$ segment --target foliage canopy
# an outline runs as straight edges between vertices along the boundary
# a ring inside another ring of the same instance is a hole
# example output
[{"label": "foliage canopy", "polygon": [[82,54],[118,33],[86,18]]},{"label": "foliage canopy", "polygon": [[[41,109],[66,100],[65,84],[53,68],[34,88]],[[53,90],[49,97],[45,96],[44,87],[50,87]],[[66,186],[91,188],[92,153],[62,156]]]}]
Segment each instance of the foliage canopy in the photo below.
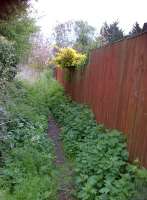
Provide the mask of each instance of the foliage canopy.
[{"label": "foliage canopy", "polygon": [[72,47],[78,51],[82,52],[83,53],[87,53],[90,48],[92,47],[95,40],[94,41],[95,28],[89,25],[87,21],[83,21],[81,20],[79,21],[68,21],[64,23],[57,24],[57,25],[54,30],[54,36],[56,44],[59,48],[70,47]]},{"label": "foliage canopy", "polygon": [[11,19],[6,21],[4,20],[3,19],[0,23],[0,35],[4,36],[7,40],[14,42],[14,46],[16,51],[17,61],[20,61],[23,56],[30,50],[31,46],[30,40],[29,40],[31,35],[38,30],[38,28],[35,24],[35,19],[32,18],[27,15],[29,14],[24,14],[24,15],[12,18]]},{"label": "foliage canopy", "polygon": [[57,63],[60,67],[64,68],[73,69],[78,69],[85,65],[86,61],[86,55],[84,54],[79,53],[75,50],[71,48],[64,48],[60,49],[58,53],[56,55],[55,59],[56,65]]},{"label": "foliage canopy", "polygon": [[101,29],[100,33],[107,43],[111,43],[119,40],[123,38],[124,37],[123,34],[122,28],[121,30],[118,25],[119,23],[120,22],[117,21],[113,22],[113,23],[109,25],[105,22]]},{"label": "foliage canopy", "polygon": [[29,4],[30,0],[10,0],[12,1],[8,0],[2,0],[0,3],[1,4],[0,9],[0,19],[4,19],[6,20],[12,17],[13,16],[20,15],[22,13],[26,12],[26,10],[29,6]]},{"label": "foliage canopy", "polygon": [[137,21],[133,26],[132,30],[128,33],[130,34],[128,35],[133,36],[142,32],[142,29],[138,23]]},{"label": "foliage canopy", "polygon": [[17,71],[16,62],[16,57],[14,45],[6,40],[5,38],[1,37],[0,38],[0,90],[3,85],[4,84],[8,81],[14,80],[13,79],[15,76]]},{"label": "foliage canopy", "polygon": [[79,21],[75,21],[74,29],[76,37],[75,43],[74,43],[73,47],[79,51],[81,52],[85,52],[85,53],[89,51],[89,50],[92,46],[94,42],[94,38],[95,28],[90,25],[85,21],[81,21],[83,20]]}]

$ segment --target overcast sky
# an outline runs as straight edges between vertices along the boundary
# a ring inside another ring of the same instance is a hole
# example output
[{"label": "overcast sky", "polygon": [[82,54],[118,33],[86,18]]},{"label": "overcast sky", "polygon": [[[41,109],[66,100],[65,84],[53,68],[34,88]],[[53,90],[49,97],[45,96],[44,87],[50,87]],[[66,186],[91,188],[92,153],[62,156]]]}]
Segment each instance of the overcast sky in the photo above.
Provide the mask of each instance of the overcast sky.
[{"label": "overcast sky", "polygon": [[37,10],[39,18],[38,23],[41,27],[41,28],[45,35],[48,35],[57,22],[62,22],[70,20],[86,20],[90,24],[97,28],[98,32],[104,21],[107,21],[109,24],[115,20],[119,20],[120,24],[125,33],[129,32],[134,22],[138,21],[141,27],[144,24],[142,23],[147,22],[147,0],[91,0],[39,0],[33,4],[34,8]]}]

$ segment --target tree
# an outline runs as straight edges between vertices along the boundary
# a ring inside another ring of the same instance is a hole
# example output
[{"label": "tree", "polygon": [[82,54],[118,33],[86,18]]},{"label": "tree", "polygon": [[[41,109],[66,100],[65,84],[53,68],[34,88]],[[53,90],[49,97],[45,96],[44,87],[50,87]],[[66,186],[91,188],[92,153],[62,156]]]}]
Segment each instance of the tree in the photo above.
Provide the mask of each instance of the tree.
[{"label": "tree", "polygon": [[0,3],[0,19],[6,19],[4,20],[8,19],[13,16],[20,15],[20,13],[22,13],[26,12],[26,11],[29,6],[29,1],[31,0],[1,0]]},{"label": "tree", "polygon": [[31,53],[29,55],[29,60],[28,58],[29,64],[29,65],[37,69],[38,70],[42,71],[42,70],[47,68],[48,64],[48,62],[50,54],[50,45],[48,41],[44,39],[41,33],[39,32],[37,33],[31,38],[32,48]]},{"label": "tree", "polygon": [[105,22],[100,31],[101,36],[103,37],[106,43],[111,43],[118,40],[122,39],[124,37],[122,29],[120,29],[118,25],[119,23],[120,22],[117,21],[113,22],[113,23],[109,25]]},{"label": "tree", "polygon": [[73,46],[72,45],[72,37],[71,35],[73,31],[72,28],[73,30],[73,23],[72,21],[68,21],[64,23],[60,23],[55,26],[53,36],[55,40],[56,45],[60,48],[67,47]]},{"label": "tree", "polygon": [[102,36],[101,35],[97,35],[95,38],[95,40],[93,44],[93,48],[92,46],[93,50],[95,48],[99,48],[105,45],[106,43],[106,42]]},{"label": "tree", "polygon": [[81,52],[85,52],[84,53],[88,52],[89,48],[90,50],[93,45],[94,41],[95,28],[91,26],[85,21],[81,21],[83,20],[79,21],[75,21],[74,28],[75,35],[76,37],[75,42],[73,46],[75,49]]},{"label": "tree", "polygon": [[91,26],[85,21],[66,21],[68,22],[58,24],[55,28],[54,30],[53,37],[54,35],[56,45],[60,48],[71,47],[72,47],[81,52],[87,52],[93,46],[95,29]]},{"label": "tree", "polygon": [[142,32],[142,28],[140,26],[138,22],[136,22],[133,26],[132,30],[128,33],[130,34],[128,35],[133,36]]},{"label": "tree", "polygon": [[20,62],[20,61],[27,52],[29,52],[30,48],[31,48],[31,44],[29,40],[31,35],[38,30],[38,28],[35,24],[35,19],[31,18],[28,14],[25,13],[25,14],[20,17],[21,16],[14,17],[6,21],[7,20],[1,20],[0,23],[0,35],[4,36],[6,39],[13,42],[16,52],[17,57],[17,61]]}]

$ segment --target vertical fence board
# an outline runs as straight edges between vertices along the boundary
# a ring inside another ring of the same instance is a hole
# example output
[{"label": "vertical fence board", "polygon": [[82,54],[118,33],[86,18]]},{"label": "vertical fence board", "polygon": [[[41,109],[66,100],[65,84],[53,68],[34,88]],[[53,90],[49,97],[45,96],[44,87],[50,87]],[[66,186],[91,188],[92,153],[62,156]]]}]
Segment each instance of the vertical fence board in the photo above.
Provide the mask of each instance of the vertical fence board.
[{"label": "vertical fence board", "polygon": [[128,139],[128,148],[131,161],[138,158],[143,166],[147,168],[147,33],[143,33],[137,37],[126,39],[99,49],[92,50],[89,60],[89,63],[83,71],[76,71],[73,73],[70,81],[64,79],[65,72],[58,68],[56,71],[56,78],[64,87],[68,95],[72,96],[72,99],[80,103],[88,104],[94,112],[97,122],[105,124],[109,128],[116,128],[125,133]]}]

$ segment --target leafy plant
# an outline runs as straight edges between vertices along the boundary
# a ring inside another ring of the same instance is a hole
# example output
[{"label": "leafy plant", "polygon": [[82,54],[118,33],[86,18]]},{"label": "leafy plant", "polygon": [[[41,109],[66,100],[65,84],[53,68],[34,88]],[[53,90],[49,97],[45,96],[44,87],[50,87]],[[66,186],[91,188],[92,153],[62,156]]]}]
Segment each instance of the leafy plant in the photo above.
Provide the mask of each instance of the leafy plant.
[{"label": "leafy plant", "polygon": [[114,21],[113,23],[108,25],[107,22],[104,23],[100,31],[101,36],[102,36],[106,43],[112,43],[121,39],[123,39],[124,35],[123,31],[120,27],[119,29],[119,23],[118,21]]},{"label": "leafy plant", "polygon": [[65,153],[73,162],[75,178],[75,191],[74,195],[76,199],[87,200],[144,200],[146,192],[146,170],[139,168],[137,164],[130,164],[128,161],[128,153],[126,147],[126,140],[123,134],[116,130],[106,129],[103,125],[97,124],[93,114],[87,106],[80,105],[74,102],[69,98],[64,95],[64,90],[56,81],[52,79],[50,73],[46,72],[42,76],[40,80],[31,85],[24,83],[17,82],[9,88],[9,96],[6,108],[10,113],[10,118],[12,122],[8,123],[6,136],[2,143],[3,153],[3,161],[1,166],[0,187],[0,195],[1,199],[16,200],[24,199],[29,200],[46,200],[48,199],[55,200],[57,187],[56,180],[56,170],[53,163],[54,157],[52,142],[47,139],[46,133],[48,112],[51,112],[61,127],[61,139],[63,140]]},{"label": "leafy plant", "polygon": [[71,48],[62,48],[64,49],[60,49],[60,50],[57,54],[55,58],[56,65],[57,63],[60,67],[70,69],[78,69],[85,65],[86,61],[86,55],[84,54],[79,53],[75,50]]},{"label": "leafy plant", "polygon": [[[30,84],[15,81],[12,85],[12,82],[7,88],[8,90],[7,95],[7,103],[5,104],[5,108],[9,113],[9,121],[10,121],[7,125],[4,136],[0,142],[1,160],[0,172],[1,170],[0,179],[0,198],[6,200],[18,200],[22,199],[27,200],[46,200],[48,199],[55,200],[56,198],[57,185],[56,180],[56,169],[53,162],[55,157],[54,155],[53,146],[52,142],[48,138],[46,132],[47,132],[48,112],[49,111],[45,109],[48,105],[48,90],[47,83],[52,82],[50,74],[46,74],[46,75],[42,77],[46,80],[40,81],[33,85],[28,85]],[[36,99],[41,95],[42,95],[42,99]],[[42,101],[40,104],[40,100]]]},{"label": "leafy plant", "polygon": [[29,16],[29,13],[24,13],[24,14],[12,17],[8,20],[1,20],[0,23],[0,35],[4,36],[8,41],[13,42],[13,47],[14,45],[17,61],[18,62],[22,62],[22,57],[23,59],[26,54],[28,55],[28,52],[30,52],[31,46],[30,38],[32,34],[38,31],[38,27],[35,24],[35,20]]},{"label": "leafy plant", "polygon": [[0,40],[0,88],[3,86],[1,85],[8,81],[11,81],[14,77],[16,73],[17,68],[16,67],[16,56],[14,47],[12,43],[8,42],[5,38],[1,37]]},{"label": "leafy plant", "polygon": [[[111,130],[107,129],[102,125],[97,125],[97,124],[91,111],[85,106],[79,105],[67,98],[64,99],[60,103],[59,101],[53,105],[51,110],[55,118],[58,122],[62,128],[61,131],[62,132],[61,139],[63,140],[65,152],[68,157],[74,161],[75,165],[75,180],[76,190],[74,195],[76,199],[87,200],[128,200],[132,199],[135,193],[139,194],[135,186],[139,168],[135,165],[129,164],[128,159],[128,154],[126,146],[126,140],[123,134],[116,130]],[[56,98],[55,94],[54,96],[55,100]],[[58,96],[58,101],[60,98]]]},{"label": "leafy plant", "polygon": [[93,46],[94,46],[95,40],[95,28],[93,26],[89,25],[87,21],[83,21],[82,20],[78,21],[75,21],[74,26],[74,30],[76,37],[76,39],[73,46],[75,49],[81,52],[88,53]]},{"label": "leafy plant", "polygon": [[79,20],[77,21],[67,21],[63,23],[60,23],[55,26],[53,34],[55,41],[56,45],[60,48],[64,48],[71,47],[82,53],[86,53],[87,54],[90,50],[91,49],[97,46],[96,43],[97,43],[95,40],[95,28],[90,25],[89,25],[87,21]]}]

